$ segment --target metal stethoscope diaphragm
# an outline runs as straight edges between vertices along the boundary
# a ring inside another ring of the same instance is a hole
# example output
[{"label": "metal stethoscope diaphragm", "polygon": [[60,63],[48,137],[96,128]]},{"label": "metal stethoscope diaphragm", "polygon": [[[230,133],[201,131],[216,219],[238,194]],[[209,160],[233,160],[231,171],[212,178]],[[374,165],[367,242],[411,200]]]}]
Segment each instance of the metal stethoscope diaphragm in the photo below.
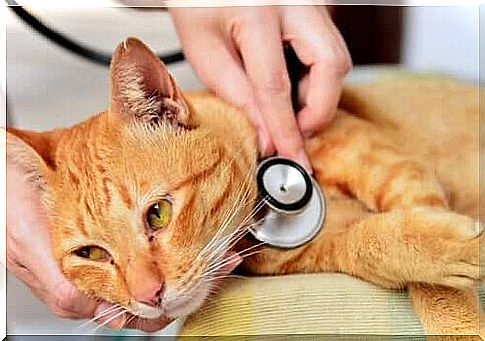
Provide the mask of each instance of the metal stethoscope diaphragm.
[{"label": "metal stethoscope diaphragm", "polygon": [[294,248],[302,245],[312,240],[318,233],[322,227],[325,217],[326,209],[324,195],[316,182],[302,166],[291,160],[279,157],[271,157],[261,162],[257,169],[256,178],[261,199],[265,204],[263,216],[251,231],[255,238],[271,246],[283,248]]}]

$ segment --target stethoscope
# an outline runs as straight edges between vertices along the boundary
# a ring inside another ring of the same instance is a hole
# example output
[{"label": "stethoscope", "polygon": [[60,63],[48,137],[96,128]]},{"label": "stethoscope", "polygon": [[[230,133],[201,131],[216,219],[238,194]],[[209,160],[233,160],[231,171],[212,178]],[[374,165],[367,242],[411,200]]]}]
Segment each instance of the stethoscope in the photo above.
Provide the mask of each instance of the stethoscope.
[{"label": "stethoscope", "polygon": [[312,240],[322,228],[326,213],[325,198],[322,191],[316,182],[303,167],[294,161],[279,157],[271,157],[261,162],[256,171],[256,178],[260,199],[264,205],[262,216],[250,231],[256,239],[270,246],[282,248],[295,248]]}]

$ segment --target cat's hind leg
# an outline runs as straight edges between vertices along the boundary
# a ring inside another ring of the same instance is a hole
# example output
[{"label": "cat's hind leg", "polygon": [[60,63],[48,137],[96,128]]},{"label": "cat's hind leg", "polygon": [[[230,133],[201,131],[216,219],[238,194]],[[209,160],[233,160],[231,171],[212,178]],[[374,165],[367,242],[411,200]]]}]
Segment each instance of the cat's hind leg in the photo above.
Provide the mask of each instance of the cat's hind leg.
[{"label": "cat's hind leg", "polygon": [[357,199],[374,212],[383,212],[395,209],[406,209],[418,207],[426,207],[436,210],[448,210],[448,203],[443,189],[434,172],[401,151],[398,145],[382,133],[371,123],[342,112],[334,122],[322,133],[307,143],[307,148],[313,164],[316,179],[323,188],[330,186],[339,188],[341,192]]},{"label": "cat's hind leg", "polygon": [[322,186],[336,186],[343,193],[356,198],[376,214],[352,226],[347,233],[340,233],[332,242],[327,240],[324,244],[337,248],[340,243],[349,244],[345,247],[346,253],[332,255],[340,261],[340,271],[347,272],[386,287],[408,287],[410,295],[423,324],[429,333],[476,333],[478,324],[479,308],[475,298],[476,286],[481,277],[479,263],[481,232],[478,223],[469,218],[450,212],[444,191],[434,173],[415,160],[402,154],[397,146],[379,132],[371,123],[343,114],[329,129],[308,144],[308,149],[314,163],[316,177]]},{"label": "cat's hind leg", "polygon": [[470,335],[478,335],[480,328],[480,313],[479,300],[474,290],[463,290],[441,286],[437,286],[415,283],[407,287],[415,309],[424,327],[429,334]]}]

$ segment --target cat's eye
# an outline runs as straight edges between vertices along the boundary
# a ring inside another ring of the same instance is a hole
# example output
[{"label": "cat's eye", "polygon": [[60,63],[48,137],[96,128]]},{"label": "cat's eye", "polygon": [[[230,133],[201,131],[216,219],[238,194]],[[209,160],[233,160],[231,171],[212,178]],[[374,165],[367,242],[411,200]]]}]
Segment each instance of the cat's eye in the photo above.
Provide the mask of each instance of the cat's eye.
[{"label": "cat's eye", "polygon": [[170,201],[166,199],[162,199],[157,202],[150,207],[147,213],[146,219],[148,224],[151,229],[155,230],[159,230],[167,226],[170,220],[171,216],[171,211],[172,209]]},{"label": "cat's eye", "polygon": [[91,260],[96,261],[106,261],[110,259],[110,255],[107,251],[100,247],[94,246],[86,246],[79,249],[74,252],[77,256]]}]

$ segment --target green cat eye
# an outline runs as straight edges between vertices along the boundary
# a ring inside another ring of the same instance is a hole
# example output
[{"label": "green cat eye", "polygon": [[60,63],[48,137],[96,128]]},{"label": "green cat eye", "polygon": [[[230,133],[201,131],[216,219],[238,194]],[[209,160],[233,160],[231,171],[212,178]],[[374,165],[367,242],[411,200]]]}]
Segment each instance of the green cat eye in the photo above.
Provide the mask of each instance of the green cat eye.
[{"label": "green cat eye", "polygon": [[80,257],[95,261],[105,261],[110,259],[110,256],[108,252],[102,248],[94,246],[86,246],[86,247],[79,248],[81,249],[75,251],[75,254]]},{"label": "green cat eye", "polygon": [[147,222],[152,230],[158,230],[163,228],[167,226],[170,220],[171,216],[171,202],[165,199],[162,199],[150,207],[147,213]]}]

